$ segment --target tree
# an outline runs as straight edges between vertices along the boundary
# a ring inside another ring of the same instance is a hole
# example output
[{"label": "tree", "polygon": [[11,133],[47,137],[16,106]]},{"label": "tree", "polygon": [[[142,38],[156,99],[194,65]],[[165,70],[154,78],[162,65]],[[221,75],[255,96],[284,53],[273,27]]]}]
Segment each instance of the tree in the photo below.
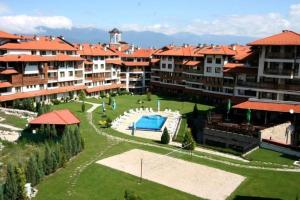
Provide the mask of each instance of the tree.
[{"label": "tree", "polygon": [[151,101],[152,97],[151,96],[151,92],[149,90],[147,93],[147,100],[150,101]]},{"label": "tree", "polygon": [[17,198],[17,189],[18,191],[17,184],[17,179],[14,165],[8,164],[7,168],[6,177],[6,181],[4,187],[4,200],[16,200]]},{"label": "tree", "polygon": [[82,112],[85,112],[85,102],[83,100],[81,107]]},{"label": "tree", "polygon": [[182,148],[188,150],[193,150],[195,149],[195,145],[196,145],[191,133],[191,129],[188,128],[185,133],[185,134],[182,144]]},{"label": "tree", "polygon": [[50,124],[46,124],[45,133],[45,135],[49,138],[51,138],[51,128]]},{"label": "tree", "polygon": [[17,196],[17,200],[26,200],[28,199],[26,195],[25,187],[26,181],[26,177],[24,171],[22,167],[17,167],[15,168],[16,174]]},{"label": "tree", "polygon": [[38,114],[40,111],[41,107],[41,103],[39,101],[38,103],[37,101],[35,110]]},{"label": "tree", "polygon": [[44,171],[43,160],[42,160],[39,152],[36,152],[35,154],[35,158],[37,165],[38,170],[36,175],[37,179],[37,183],[39,183],[43,178],[45,174]]},{"label": "tree", "polygon": [[82,90],[80,90],[79,95],[79,100],[84,101],[86,97],[86,95],[84,91]]},{"label": "tree", "polygon": [[198,104],[195,104],[193,109],[193,113],[192,113],[194,118],[196,118],[198,116],[199,112],[197,105]]},{"label": "tree", "polygon": [[57,132],[56,127],[57,126],[53,125],[51,127],[51,137],[57,137]]},{"label": "tree", "polygon": [[38,128],[38,132],[40,135],[44,135],[45,133],[45,125],[43,124],[42,123],[39,129]]},{"label": "tree", "polygon": [[142,200],[142,198],[136,194],[135,193],[134,191],[126,190],[125,189],[124,198],[126,200]]},{"label": "tree", "polygon": [[75,126],[74,130],[74,134],[76,143],[76,154],[82,151],[81,137],[80,132],[78,126]]},{"label": "tree", "polygon": [[111,105],[112,103],[112,97],[113,96],[109,95],[109,100],[108,105]]},{"label": "tree", "polygon": [[165,127],[162,134],[161,139],[161,143],[164,144],[169,144],[170,140],[170,136],[166,127]]},{"label": "tree", "polygon": [[44,164],[45,168],[44,166],[45,170],[45,174],[48,175],[52,173],[53,171],[53,161],[52,152],[48,144],[46,142],[45,149]]},{"label": "tree", "polygon": [[39,179],[38,181],[39,177],[38,172],[39,170],[37,164],[35,155],[31,155],[26,167],[26,172],[25,170],[26,178],[27,182],[31,183],[34,187],[37,183],[38,185]]}]

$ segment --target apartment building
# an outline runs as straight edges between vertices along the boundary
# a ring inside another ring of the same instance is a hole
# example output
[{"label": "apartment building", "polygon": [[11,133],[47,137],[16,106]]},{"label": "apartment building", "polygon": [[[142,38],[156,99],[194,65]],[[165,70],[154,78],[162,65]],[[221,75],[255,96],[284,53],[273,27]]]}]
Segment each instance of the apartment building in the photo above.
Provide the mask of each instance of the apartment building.
[{"label": "apartment building", "polygon": [[69,92],[74,92],[76,96],[77,91],[84,89],[83,62],[84,60],[76,53],[77,49],[71,44],[65,41],[63,37],[41,36],[18,36],[9,34],[4,32],[0,32],[0,102],[12,101],[16,99],[31,98],[35,98],[36,101],[47,101],[54,98],[64,98],[70,95]]},{"label": "apartment building", "polygon": [[93,96],[99,96],[101,92],[108,92],[115,91],[119,89],[123,86],[120,79],[120,65],[121,61],[119,56],[114,50],[110,49],[108,45],[98,44],[77,44],[74,46],[78,49],[78,53],[84,60],[84,83],[86,87],[86,91],[88,95]]}]

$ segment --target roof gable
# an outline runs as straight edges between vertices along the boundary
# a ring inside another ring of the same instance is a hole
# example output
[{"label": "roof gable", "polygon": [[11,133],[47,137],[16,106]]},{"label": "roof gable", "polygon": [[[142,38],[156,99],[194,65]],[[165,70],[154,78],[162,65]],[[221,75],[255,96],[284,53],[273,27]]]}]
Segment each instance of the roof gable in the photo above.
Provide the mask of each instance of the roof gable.
[{"label": "roof gable", "polygon": [[63,110],[58,110],[51,112],[43,114],[29,122],[31,123],[29,124],[39,124],[64,125],[79,124],[80,122],[80,120],[75,116],[67,109]]}]

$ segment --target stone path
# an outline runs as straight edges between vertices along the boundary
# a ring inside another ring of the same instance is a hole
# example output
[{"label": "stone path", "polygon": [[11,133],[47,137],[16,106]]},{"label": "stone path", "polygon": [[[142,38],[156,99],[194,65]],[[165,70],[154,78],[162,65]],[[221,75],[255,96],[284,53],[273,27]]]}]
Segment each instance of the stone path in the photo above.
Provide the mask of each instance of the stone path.
[{"label": "stone path", "polygon": [[[161,146],[149,143],[137,141],[135,140],[127,139],[116,136],[110,135],[104,132],[105,131],[100,131],[93,122],[93,116],[92,112],[98,107],[102,105],[100,104],[93,103],[89,102],[85,102],[92,105],[93,105],[93,109],[89,109],[88,115],[87,115],[90,125],[94,128],[97,133],[97,134],[105,136],[109,139],[113,140],[114,141],[122,141],[140,145],[148,146],[163,149],[170,151],[169,155],[176,152],[181,154],[190,155],[190,153],[185,151],[180,150],[182,149],[175,150],[172,148],[165,146]],[[240,164],[227,161],[210,157],[205,155],[193,154],[193,157],[196,157],[212,161],[217,162],[231,166],[242,168],[252,169],[267,170],[272,171],[293,172],[300,172],[300,168],[287,168],[283,165],[274,164],[279,167],[267,167],[251,165],[244,163],[246,164]],[[211,151],[210,150],[211,154],[219,156],[221,155],[220,152]],[[269,163],[259,162],[261,163],[259,164],[271,164]]]}]

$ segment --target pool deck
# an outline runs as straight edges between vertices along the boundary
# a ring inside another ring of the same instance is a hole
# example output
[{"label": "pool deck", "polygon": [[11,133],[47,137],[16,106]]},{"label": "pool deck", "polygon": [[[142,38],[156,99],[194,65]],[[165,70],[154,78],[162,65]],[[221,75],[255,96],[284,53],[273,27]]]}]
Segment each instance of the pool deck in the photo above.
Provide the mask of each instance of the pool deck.
[{"label": "pool deck", "polygon": [[[132,135],[132,130],[128,128],[132,126],[133,122],[135,122],[143,116],[158,115],[160,115],[167,118],[164,124],[161,129],[162,130],[157,131],[145,130],[135,130],[134,132],[134,136],[138,137],[145,138],[153,140],[161,140],[161,136],[164,129],[167,126],[171,123],[171,118],[173,117],[172,113],[168,113],[163,111],[157,112],[158,111],[152,112],[143,111],[141,112],[132,114],[119,125],[115,128],[114,129],[120,132],[124,133],[128,135]],[[174,135],[170,135],[172,139],[173,136]]]}]

